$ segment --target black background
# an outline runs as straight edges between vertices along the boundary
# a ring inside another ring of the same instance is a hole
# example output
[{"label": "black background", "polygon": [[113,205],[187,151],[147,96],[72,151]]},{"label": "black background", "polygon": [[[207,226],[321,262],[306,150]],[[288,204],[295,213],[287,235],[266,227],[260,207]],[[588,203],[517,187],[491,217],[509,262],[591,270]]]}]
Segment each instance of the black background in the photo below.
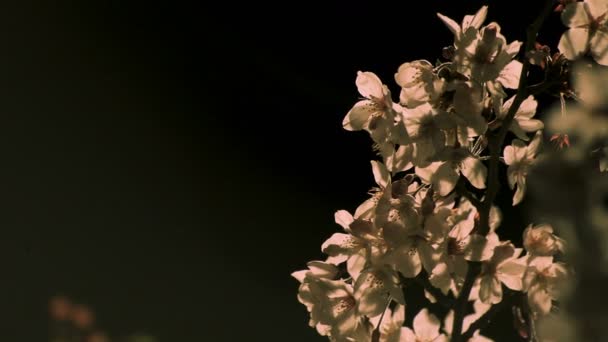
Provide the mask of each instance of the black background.
[{"label": "black background", "polygon": [[[63,293],[95,309],[100,326],[115,336],[143,330],[165,341],[322,341],[308,325],[306,309],[296,299],[298,282],[289,275],[310,260],[321,258],[320,244],[340,227],[333,223],[333,213],[339,209],[354,210],[373,183],[368,161],[374,157],[367,134],[343,131],[341,119],[359,97],[354,82],[357,70],[373,71],[398,94],[392,77],[401,63],[419,58],[434,61],[453,38],[434,13],[441,12],[459,21],[489,2],[489,21],[498,20],[508,40],[523,40],[525,27],[535,16],[541,4],[525,5],[510,1],[363,1],[210,3],[145,1],[74,1],[48,2],[27,0],[0,5],[0,227],[0,286],[2,290],[0,336],[7,341],[47,341],[47,298]],[[560,34],[558,17],[551,18],[546,43],[555,43]],[[506,223],[522,226],[520,215],[506,210]],[[511,192],[503,191],[501,202],[510,203]],[[505,335],[493,336],[498,340],[513,340]]]}]

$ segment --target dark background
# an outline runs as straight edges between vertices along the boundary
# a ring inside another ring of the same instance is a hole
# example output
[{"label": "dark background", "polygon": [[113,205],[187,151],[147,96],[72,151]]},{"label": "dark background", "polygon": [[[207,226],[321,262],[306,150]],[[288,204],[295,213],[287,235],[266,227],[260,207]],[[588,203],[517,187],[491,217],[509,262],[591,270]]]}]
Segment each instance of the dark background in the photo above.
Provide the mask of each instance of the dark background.
[{"label": "dark background", "polygon": [[[0,239],[0,336],[7,341],[47,341],[47,299],[62,293],[95,309],[101,327],[115,337],[142,330],[164,341],[322,341],[307,324],[306,308],[296,300],[298,284],[289,273],[304,268],[307,261],[321,258],[320,244],[340,227],[333,223],[333,213],[339,209],[355,210],[373,184],[370,168],[371,142],[364,132],[352,133],[342,130],[341,119],[359,97],[354,82],[357,70],[374,71],[398,94],[392,76],[402,62],[418,59],[436,60],[443,47],[452,43],[452,35],[434,15],[439,11],[460,22],[464,14],[472,14],[484,3],[490,3],[489,21],[498,20],[508,40],[523,39],[525,26],[535,17],[541,4],[524,6],[512,1],[457,1],[392,2],[362,1],[211,3],[144,1],[62,1],[54,3],[29,0],[0,4],[0,225],[3,233]],[[506,211],[506,223],[522,225],[519,214]],[[509,204],[511,193],[503,192],[502,202]],[[546,37],[554,44],[561,31]],[[555,17],[550,20],[556,28],[560,21]]]}]

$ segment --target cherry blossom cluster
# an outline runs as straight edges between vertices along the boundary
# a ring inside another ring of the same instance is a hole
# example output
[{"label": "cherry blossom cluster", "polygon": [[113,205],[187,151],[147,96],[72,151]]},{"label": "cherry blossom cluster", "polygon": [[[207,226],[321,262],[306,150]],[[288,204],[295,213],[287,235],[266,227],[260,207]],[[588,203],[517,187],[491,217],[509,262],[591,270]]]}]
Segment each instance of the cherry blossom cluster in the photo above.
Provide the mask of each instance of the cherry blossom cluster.
[{"label": "cherry blossom cluster", "polygon": [[[527,317],[519,320],[525,326],[556,311],[557,301],[573,271],[564,261],[566,245],[549,224],[539,223],[517,228],[523,232],[523,247],[501,239],[499,233],[502,221],[501,210],[491,202],[498,191],[496,177],[505,177],[512,193],[512,206],[520,204],[526,196],[528,173],[537,165],[545,124],[535,116],[538,104],[533,91],[521,91],[527,68],[536,67],[545,71],[548,78],[558,69],[558,75],[540,86],[559,90],[559,95],[580,98],[593,93],[582,88],[578,92],[562,90],[571,85],[562,82],[561,74],[573,59],[588,55],[601,65],[608,65],[608,0],[585,0],[584,2],[562,1],[559,8],[562,20],[569,28],[559,41],[559,54],[551,55],[542,46],[526,51],[524,64],[516,59],[523,47],[520,41],[507,42],[496,22],[485,24],[488,6],[458,22],[441,14],[439,18],[454,36],[454,44],[444,50],[445,62],[434,64],[422,59],[403,63],[393,77],[401,90],[396,102],[387,86],[373,72],[358,72],[355,84],[362,97],[344,117],[343,126],[348,131],[367,131],[380,158],[370,162],[376,184],[369,196],[353,213],[342,209],[335,213],[335,222],[343,229],[327,239],[320,247],[328,259],[308,262],[308,268],[291,274],[300,282],[298,298],[310,314],[310,326],[332,341],[449,341],[454,333],[467,336],[468,341],[492,341],[480,334],[478,321],[509,294],[517,293],[525,300]],[[427,307],[415,313],[405,309],[407,288],[414,279],[423,285],[429,303],[443,303],[449,310],[440,318]],[[551,129],[563,132],[582,123],[575,108],[569,119],[551,119]],[[568,135],[557,134],[550,140],[558,140],[564,149],[569,145]],[[608,124],[601,123],[594,128],[597,136],[607,136]],[[414,316],[412,327],[404,326],[406,312]],[[602,101],[591,99],[583,103],[592,107]],[[468,304],[466,312],[460,312],[457,303]],[[506,174],[491,162],[506,165]],[[600,160],[600,169],[605,170],[608,162]],[[594,77],[589,72],[580,77]]]}]

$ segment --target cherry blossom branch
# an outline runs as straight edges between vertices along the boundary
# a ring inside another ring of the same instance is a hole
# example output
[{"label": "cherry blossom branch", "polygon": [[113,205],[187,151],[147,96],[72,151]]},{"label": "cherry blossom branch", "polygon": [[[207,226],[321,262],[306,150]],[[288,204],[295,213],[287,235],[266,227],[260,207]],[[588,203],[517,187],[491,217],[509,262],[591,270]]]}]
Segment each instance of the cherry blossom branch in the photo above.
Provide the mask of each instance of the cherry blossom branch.
[{"label": "cherry blossom branch", "polygon": [[[527,77],[530,66],[530,62],[528,58],[524,58],[523,66],[521,72],[517,92],[513,102],[497,134],[489,137],[490,160],[489,160],[488,183],[486,194],[479,209],[480,221],[479,234],[486,236],[490,229],[489,223],[491,207],[494,202],[500,186],[498,175],[500,153],[506,136],[512,122],[521,104],[529,94],[527,86],[528,81]],[[481,271],[481,264],[477,262],[469,262],[469,268],[462,289],[456,302],[452,332],[452,342],[457,342],[466,341],[462,332],[462,326],[470,292],[476,278]],[[534,22],[527,28],[526,41],[524,48],[524,54],[533,49],[539,31],[547,17],[552,13],[556,0],[547,0],[541,12]]]},{"label": "cherry blossom branch", "polygon": [[451,298],[443,294],[439,289],[435,287],[430,283],[429,276],[426,272],[422,271],[417,277],[413,278],[415,282],[419,284],[435,298],[439,304],[443,306],[444,308],[449,309],[453,307],[455,301]]},{"label": "cherry blossom branch", "polygon": [[472,323],[467,331],[462,335],[462,340],[466,341],[472,337],[476,330],[480,330],[486,327],[491,321],[493,317],[505,307],[509,306],[509,305],[516,296],[516,294],[511,291],[507,290],[506,286],[502,286],[503,294],[510,293],[512,294],[509,297],[503,296],[503,299],[499,303],[492,306],[489,310],[473,323]]},{"label": "cherry blossom branch", "polygon": [[482,203],[479,199],[478,199],[466,188],[464,178],[460,178],[456,186],[456,192],[470,201],[473,206],[479,211],[481,207]]}]

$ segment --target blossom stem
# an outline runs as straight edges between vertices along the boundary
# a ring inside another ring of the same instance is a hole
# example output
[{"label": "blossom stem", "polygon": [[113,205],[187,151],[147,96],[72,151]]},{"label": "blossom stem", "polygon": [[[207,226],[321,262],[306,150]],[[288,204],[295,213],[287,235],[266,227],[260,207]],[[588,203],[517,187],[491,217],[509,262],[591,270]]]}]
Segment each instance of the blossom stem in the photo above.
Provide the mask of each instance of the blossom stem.
[{"label": "blossom stem", "polygon": [[[500,303],[495,304],[483,315],[473,323],[472,323],[467,331],[463,333],[463,340],[466,341],[471,338],[476,331],[485,328],[491,321],[493,317],[505,307],[511,304],[514,295],[512,292],[512,295],[508,297],[503,297]],[[503,293],[508,293],[511,292],[505,289],[507,288],[503,286]]]},{"label": "blossom stem", "polygon": [[420,285],[434,297],[440,305],[444,306],[446,309],[450,309],[454,305],[454,301],[452,298],[448,297],[442,293],[439,289],[432,285],[429,280],[429,275],[423,271],[417,277],[413,278],[415,282]]},{"label": "blossom stem", "polygon": [[[521,72],[517,92],[513,102],[497,134],[489,137],[489,145],[490,155],[488,177],[488,185],[486,193],[479,210],[480,220],[479,234],[486,236],[490,229],[489,221],[491,208],[494,201],[499,190],[500,185],[498,175],[500,153],[506,136],[515,115],[520,106],[529,94],[527,86],[528,81],[527,77],[530,66],[530,59],[524,58],[523,66]],[[452,342],[459,342],[466,341],[461,331],[468,300],[472,286],[476,278],[481,271],[481,264],[476,262],[469,262],[469,268],[462,289],[456,302],[452,332]],[[534,49],[538,33],[547,17],[552,13],[556,0],[546,0],[544,6],[536,20],[529,26],[526,32],[526,42],[524,48],[524,54]]]}]

